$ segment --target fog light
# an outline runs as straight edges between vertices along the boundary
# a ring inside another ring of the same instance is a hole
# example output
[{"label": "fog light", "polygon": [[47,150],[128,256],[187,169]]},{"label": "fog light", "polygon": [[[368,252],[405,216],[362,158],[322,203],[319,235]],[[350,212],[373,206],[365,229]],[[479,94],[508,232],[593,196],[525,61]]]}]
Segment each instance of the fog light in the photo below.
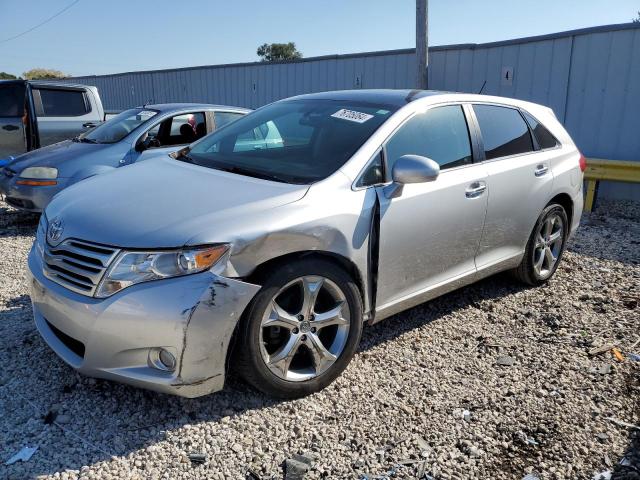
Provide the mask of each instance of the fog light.
[{"label": "fog light", "polygon": [[164,349],[160,349],[159,359],[163,366],[169,371],[173,371],[176,366],[176,359],[172,353]]},{"label": "fog light", "polygon": [[154,368],[165,371],[172,372],[176,369],[176,359],[175,355],[166,348],[158,347],[150,350],[149,355],[149,364]]}]

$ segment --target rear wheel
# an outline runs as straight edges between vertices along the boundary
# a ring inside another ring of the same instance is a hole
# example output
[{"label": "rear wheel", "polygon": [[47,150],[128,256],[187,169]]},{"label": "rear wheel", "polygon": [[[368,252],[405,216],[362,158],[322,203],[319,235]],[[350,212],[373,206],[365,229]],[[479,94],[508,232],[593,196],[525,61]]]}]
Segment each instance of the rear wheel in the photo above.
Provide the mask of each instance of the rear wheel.
[{"label": "rear wheel", "polygon": [[264,280],[262,288],[249,306],[241,324],[237,366],[240,374],[255,387],[271,395],[284,398],[300,397],[319,390],[331,383],[345,368],[355,353],[363,328],[362,305],[358,288],[347,273],[329,261],[313,259],[300,261],[277,268]]},{"label": "rear wheel", "polygon": [[518,279],[530,285],[539,285],[545,282],[555,273],[564,251],[568,230],[568,220],[564,208],[558,204],[550,204],[542,212],[530,236],[524,256],[520,265],[514,272]]}]

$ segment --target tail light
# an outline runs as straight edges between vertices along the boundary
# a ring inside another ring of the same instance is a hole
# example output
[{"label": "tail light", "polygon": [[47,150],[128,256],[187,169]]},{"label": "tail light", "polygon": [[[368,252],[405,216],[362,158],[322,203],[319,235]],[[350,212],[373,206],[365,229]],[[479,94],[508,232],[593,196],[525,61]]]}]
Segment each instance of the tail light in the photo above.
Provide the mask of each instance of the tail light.
[{"label": "tail light", "polygon": [[579,165],[580,168],[583,173],[586,169],[587,168],[587,164],[585,156],[582,154],[580,154]]}]

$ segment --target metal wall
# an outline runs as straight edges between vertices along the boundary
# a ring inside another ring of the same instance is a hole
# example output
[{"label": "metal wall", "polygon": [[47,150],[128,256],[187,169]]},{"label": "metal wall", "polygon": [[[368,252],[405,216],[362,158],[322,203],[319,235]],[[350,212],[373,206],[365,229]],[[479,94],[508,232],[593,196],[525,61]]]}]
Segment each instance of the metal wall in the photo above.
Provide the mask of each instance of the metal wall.
[{"label": "metal wall", "polygon": [[[640,160],[640,24],[620,24],[486,44],[469,44],[430,48],[429,86],[433,89],[492,94],[523,99],[551,106],[586,156],[623,160]],[[416,80],[415,49],[401,50],[309,58],[294,62],[234,64],[73,78],[68,81],[98,86],[107,110],[119,110],[149,102],[191,101],[235,105],[254,108],[276,100],[297,94],[338,89],[365,88],[412,88]],[[640,186],[628,184],[603,184],[601,191],[605,196],[640,199]]]},{"label": "metal wall", "polygon": [[367,88],[406,88],[415,82],[416,59],[414,49],[349,55],[339,55],[309,58],[294,62],[252,63],[221,65],[143,72],[136,72],[99,76],[77,77],[67,81],[98,86],[106,110],[119,110],[146,103],[185,102],[203,102],[255,108],[282,98],[304,93],[340,89]]}]

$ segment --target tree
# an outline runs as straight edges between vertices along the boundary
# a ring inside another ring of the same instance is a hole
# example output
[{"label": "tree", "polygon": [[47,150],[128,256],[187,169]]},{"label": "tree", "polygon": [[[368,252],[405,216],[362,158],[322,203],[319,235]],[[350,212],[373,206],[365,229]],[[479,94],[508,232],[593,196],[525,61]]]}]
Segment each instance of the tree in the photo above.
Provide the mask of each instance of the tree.
[{"label": "tree", "polygon": [[638,16],[631,21],[634,23],[640,23],[640,11],[638,11]]},{"label": "tree", "polygon": [[1,72],[0,73],[0,80],[13,80],[18,78],[16,76],[3,71]]},{"label": "tree", "polygon": [[39,68],[35,68],[23,73],[23,78],[30,80],[41,79],[55,79],[66,78],[69,76],[58,70],[51,69]]},{"label": "tree", "polygon": [[261,61],[266,61],[268,62],[273,61],[292,60],[302,58],[302,53],[297,50],[294,42],[290,42],[288,43],[274,43],[268,44],[266,43],[260,46],[257,50],[257,55],[261,57]]}]

